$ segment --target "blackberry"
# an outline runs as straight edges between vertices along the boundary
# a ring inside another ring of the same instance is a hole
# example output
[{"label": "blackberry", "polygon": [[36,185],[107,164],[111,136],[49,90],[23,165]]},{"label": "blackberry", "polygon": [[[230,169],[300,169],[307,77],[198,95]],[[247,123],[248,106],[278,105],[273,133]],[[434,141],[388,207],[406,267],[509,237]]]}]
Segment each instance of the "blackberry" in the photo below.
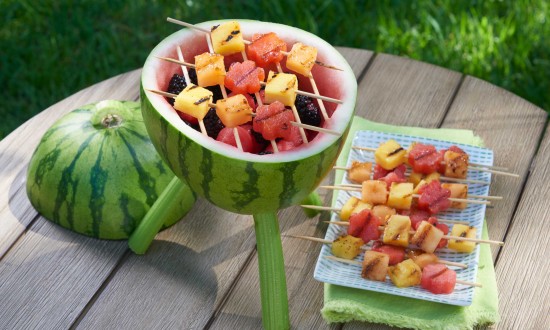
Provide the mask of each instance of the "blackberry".
[{"label": "blackberry", "polygon": [[205,88],[209,90],[213,93],[213,103],[220,99],[223,99],[223,95],[221,91],[220,86],[216,85],[217,86],[210,86]]},{"label": "blackberry", "polygon": [[220,131],[225,127],[219,118],[216,113],[216,111],[214,108],[210,108],[203,120],[207,133],[211,138],[216,139]]},{"label": "blackberry", "polygon": [[305,108],[308,104],[313,103],[313,99],[311,97],[303,95],[297,95],[295,101],[295,105],[298,110],[302,109],[300,108]]},{"label": "blackberry", "polygon": [[320,126],[321,122],[321,117],[319,108],[312,102],[308,104],[304,107],[297,107],[297,110],[302,123],[309,125],[316,126]]},{"label": "blackberry", "polygon": [[273,154],[273,152],[264,150],[262,152],[261,150],[258,154],[258,155],[262,155]]},{"label": "blackberry", "polygon": [[271,143],[269,141],[264,138],[263,138],[262,134],[251,129],[251,134],[254,138],[257,143],[264,147]]},{"label": "blackberry", "polygon": [[[184,76],[178,74],[174,74],[170,80],[167,92],[170,93],[178,95],[187,85]],[[172,105],[173,105],[175,100],[174,99],[170,97],[171,98],[166,98],[168,102]]]}]

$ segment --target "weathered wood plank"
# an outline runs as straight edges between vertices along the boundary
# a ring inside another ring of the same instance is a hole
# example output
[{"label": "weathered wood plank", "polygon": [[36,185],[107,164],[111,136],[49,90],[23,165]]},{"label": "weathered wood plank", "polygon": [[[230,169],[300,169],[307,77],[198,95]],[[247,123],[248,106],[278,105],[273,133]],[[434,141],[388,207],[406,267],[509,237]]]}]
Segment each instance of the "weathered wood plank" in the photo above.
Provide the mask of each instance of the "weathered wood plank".
[{"label": "weathered wood plank", "polygon": [[500,329],[550,329],[550,292],[548,288],[550,284],[550,260],[547,255],[550,248],[550,240],[548,236],[548,229],[550,190],[547,182],[550,175],[550,127],[547,126],[546,134],[537,153],[533,166],[518,207],[516,211],[511,225],[506,235],[506,244],[500,253],[496,266],[496,271],[499,294],[501,316]]},{"label": "weathered wood plank", "polygon": [[[135,100],[139,93],[139,76],[142,70],[136,70],[126,74],[117,76],[97,85],[92,86],[73,95],[48,108],[25,123],[0,142],[0,170],[2,168],[0,186],[0,258],[7,251],[37,215],[27,198],[25,189],[26,175],[26,169],[33,152],[46,130],[58,119],[64,114],[79,106],[99,101],[105,99]],[[108,89],[99,87],[108,85]]]},{"label": "weathered wood plank", "polygon": [[359,85],[357,108],[359,114],[370,120],[395,125],[430,127],[437,127],[445,115],[445,111],[449,104],[460,81],[462,74],[429,64],[387,54],[377,54],[366,75]]},{"label": "weathered wood plank", "polygon": [[[546,113],[530,103],[513,94],[479,79],[471,77],[466,77],[441,127],[463,128],[472,130],[478,135],[482,137],[487,147],[493,149],[495,154],[495,164],[508,167],[513,172],[521,175],[521,179],[494,175],[492,178],[491,195],[504,196],[504,201],[494,203],[494,207],[487,209],[486,213],[490,238],[497,240],[503,240],[519,197],[534,154],[546,122]],[[491,247],[494,260],[500,248],[495,245]]]}]

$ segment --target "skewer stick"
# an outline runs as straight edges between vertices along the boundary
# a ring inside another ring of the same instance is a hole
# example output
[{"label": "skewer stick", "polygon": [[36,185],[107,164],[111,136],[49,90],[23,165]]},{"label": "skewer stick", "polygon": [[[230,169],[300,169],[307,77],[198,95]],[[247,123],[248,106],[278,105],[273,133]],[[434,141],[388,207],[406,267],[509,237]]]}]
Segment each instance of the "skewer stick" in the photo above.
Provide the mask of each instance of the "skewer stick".
[{"label": "skewer stick", "polygon": [[[301,124],[301,120],[298,113],[296,106],[293,103],[291,107],[294,117],[297,123]],[[299,127],[299,131],[303,141],[306,144],[310,143],[309,142],[305,133],[305,131],[303,127]],[[283,73],[282,67],[281,67],[280,63],[277,63],[277,69],[279,73]]]},{"label": "skewer stick", "polygon": [[[311,93],[299,90],[298,91],[297,89],[296,94],[300,95],[309,96],[309,97],[318,99],[338,104],[342,104],[344,102],[342,101],[337,99]],[[187,66],[189,68],[195,68],[195,65],[191,63],[180,61],[172,58],[157,56],[155,56],[159,59],[178,64]],[[267,84],[264,82],[260,82],[260,85],[264,86]]]},{"label": "skewer stick", "polygon": [[[362,266],[362,262],[354,260],[350,260],[336,257],[332,256],[325,256],[325,258],[331,260],[349,264],[354,265]],[[456,278],[456,283],[468,286],[478,287],[482,287],[482,284],[469,282],[457,279]]]},{"label": "skewer stick", "polygon": [[[455,202],[464,202],[474,204],[487,205],[492,204],[488,201],[483,201],[466,199],[454,198],[448,198],[450,201]],[[350,187],[344,186],[319,186],[319,188],[330,189],[342,190],[349,191],[362,192],[361,188]],[[417,194],[413,194],[412,197],[414,198],[418,198],[421,196]]]},{"label": "skewer stick", "polygon": [[[504,242],[500,241],[493,240],[489,240],[473,238],[459,237],[455,236],[445,235],[441,237],[444,239],[451,239],[459,241],[466,241],[478,243],[483,243],[502,246],[504,245]],[[342,226],[349,226],[350,224],[349,222],[345,221],[327,221],[327,223]],[[384,230],[385,226],[379,226],[378,229],[380,230]],[[414,235],[415,231],[411,230],[409,233],[413,235]]]},{"label": "skewer stick", "polygon": [[[329,120],[330,119],[328,115],[325,107],[323,101],[318,98],[317,100],[320,107],[321,112],[325,120]],[[309,80],[312,87],[315,95],[321,96],[321,94],[320,94],[315,81],[310,71],[309,76]]]},{"label": "skewer stick", "polygon": [[[168,22],[183,26],[210,34],[211,32],[210,30],[203,28],[199,27],[195,25],[178,20],[168,17],[167,20]],[[340,71],[344,71],[343,70],[337,67],[330,65],[324,63],[316,60],[315,62],[316,64],[327,68],[336,70]],[[252,43],[251,41],[245,40],[243,38],[243,42],[248,45]],[[289,53],[284,51],[280,51],[283,55],[288,56]]]},{"label": "skewer stick", "polygon": [[[514,173],[502,172],[508,170],[508,168],[504,167],[488,165],[474,163],[470,163],[469,169],[483,171],[495,174],[508,175],[508,176],[519,177],[519,175]],[[376,148],[364,147],[353,146],[352,149],[367,151],[374,152],[376,151]]]}]

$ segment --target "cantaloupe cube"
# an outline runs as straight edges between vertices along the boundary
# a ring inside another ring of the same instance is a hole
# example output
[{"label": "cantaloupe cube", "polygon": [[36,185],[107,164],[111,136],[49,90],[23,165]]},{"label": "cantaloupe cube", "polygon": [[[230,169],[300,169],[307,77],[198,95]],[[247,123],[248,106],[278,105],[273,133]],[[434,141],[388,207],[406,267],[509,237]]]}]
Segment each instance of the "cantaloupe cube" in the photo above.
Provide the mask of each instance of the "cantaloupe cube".
[{"label": "cantaloupe cube", "polygon": [[398,209],[410,209],[412,203],[412,199],[414,186],[413,184],[408,182],[406,183],[397,183],[393,182],[391,186],[387,203],[388,206]]},{"label": "cantaloupe cube", "polygon": [[284,73],[277,73],[270,70],[266,84],[265,91],[265,103],[272,103],[278,101],[282,103],[286,106],[293,106],[295,102],[296,96],[296,92],[298,89],[298,81],[296,75],[292,74]]},{"label": "cantaloupe cube", "polygon": [[467,173],[469,160],[469,155],[449,150],[447,150],[444,155],[445,171],[444,175],[448,177],[457,178],[463,178],[463,179],[467,177]]},{"label": "cantaloupe cube", "polygon": [[361,276],[366,279],[384,282],[386,278],[388,269],[389,261],[389,255],[380,252],[374,251],[365,251],[364,258],[362,264],[362,271]]},{"label": "cantaloupe cube", "polygon": [[443,231],[434,226],[430,223],[426,221],[422,221],[411,239],[411,244],[415,245],[424,251],[429,253],[433,253],[436,249],[440,241],[444,235]]},{"label": "cantaloupe cube", "polygon": [[[466,199],[468,194],[468,187],[466,184],[448,183],[442,183],[441,186],[446,189],[450,190],[451,194],[450,198],[453,198]],[[467,202],[460,202],[452,201],[450,207],[453,208],[460,209],[464,209],[468,207]]]},{"label": "cantaloupe cube", "polygon": [[349,235],[345,235],[337,238],[332,244],[331,249],[333,255],[340,258],[349,259],[353,259],[358,256],[361,252],[361,247],[364,243],[362,239],[360,238]]},{"label": "cantaloupe cube", "polygon": [[198,85],[204,87],[219,85],[224,83],[226,72],[224,64],[224,59],[223,55],[207,53],[204,53],[199,55],[195,56],[195,66],[197,77]]},{"label": "cantaloupe cube", "polygon": [[386,244],[404,247],[408,247],[411,224],[410,218],[408,216],[398,215],[397,214],[390,217],[384,229],[383,238],[383,243]]},{"label": "cantaloupe cube", "polygon": [[372,163],[368,162],[363,162],[353,161],[349,170],[348,171],[348,176],[350,180],[358,183],[362,183],[364,181],[369,180],[371,179],[372,169]]},{"label": "cantaloupe cube", "polygon": [[241,94],[237,94],[226,99],[221,99],[216,102],[216,113],[224,125],[231,128],[244,124],[252,120],[252,116],[253,110],[250,106],[245,96]]},{"label": "cantaloupe cube", "polygon": [[414,183],[412,184],[416,187],[421,180],[423,179],[423,175],[421,173],[413,172],[409,175],[408,182]]},{"label": "cantaloupe cube", "polygon": [[351,215],[357,213],[358,213],[365,209],[372,209],[372,205],[368,203],[364,202],[357,198],[352,196],[343,206],[340,212],[340,219],[344,221],[348,221]]},{"label": "cantaloupe cube", "polygon": [[298,42],[294,44],[292,48],[287,57],[286,66],[288,69],[303,75],[305,76],[309,76],[312,68],[314,66],[317,56],[317,49],[314,47],[308,46]]},{"label": "cantaloupe cube", "polygon": [[[472,238],[476,238],[476,232],[477,232],[476,228],[461,224],[454,224],[451,231],[450,236]],[[464,241],[452,239],[449,239],[447,246],[450,249],[460,252],[470,253],[474,251],[476,244],[475,242]]]},{"label": "cantaloupe cube", "polygon": [[386,204],[388,193],[387,189],[387,185],[384,181],[374,180],[366,180],[368,181],[363,181],[362,186],[362,201],[374,205],[382,204]]},{"label": "cantaloupe cube", "polygon": [[404,158],[406,151],[394,140],[391,139],[379,145],[374,154],[376,163],[386,170],[391,170],[404,163]]},{"label": "cantaloupe cube", "polygon": [[226,22],[212,28],[211,32],[211,36],[212,44],[214,52],[223,55],[228,55],[241,52],[245,49],[245,45],[239,23],[235,21],[229,21],[231,22]]},{"label": "cantaloupe cube", "polygon": [[421,280],[422,271],[418,265],[411,259],[408,259],[401,262],[394,266],[390,266],[388,269],[388,274],[393,284],[398,287],[408,287],[418,285],[420,284]]},{"label": "cantaloupe cube", "polygon": [[385,205],[377,205],[372,207],[372,213],[376,216],[385,224],[387,221],[391,216],[396,214],[396,210],[393,208],[389,207]]},{"label": "cantaloupe cube", "polygon": [[178,94],[175,100],[174,104],[174,108],[179,111],[189,115],[201,121],[209,111],[209,105],[212,101],[213,93],[207,89],[191,84],[189,84],[183,91]]},{"label": "cantaloupe cube", "polygon": [[439,259],[435,254],[431,253],[427,253],[421,250],[411,250],[407,251],[407,258],[413,260],[422,270],[426,265],[431,264],[438,263]]}]

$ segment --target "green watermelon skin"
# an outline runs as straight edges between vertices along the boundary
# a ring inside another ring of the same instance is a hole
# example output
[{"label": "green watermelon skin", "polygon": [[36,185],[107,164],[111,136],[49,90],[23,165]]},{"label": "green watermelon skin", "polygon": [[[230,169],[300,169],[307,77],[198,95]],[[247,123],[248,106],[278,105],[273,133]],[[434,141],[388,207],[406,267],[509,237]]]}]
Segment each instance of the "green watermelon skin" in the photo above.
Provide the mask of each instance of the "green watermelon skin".
[{"label": "green watermelon skin", "polygon": [[[194,192],[225,210],[242,214],[255,214],[275,211],[298,203],[314,190],[331,169],[348,133],[355,106],[357,86],[355,76],[345,59],[331,46],[317,37],[304,31],[277,24],[254,21],[239,20],[245,38],[250,39],[253,33],[275,32],[288,42],[302,41],[319,49],[319,60],[340,67],[343,71],[318,68],[314,72],[321,94],[341,99],[343,103],[335,108],[328,127],[341,133],[338,137],[320,134],[307,146],[273,155],[260,156],[242,152],[202,135],[182,122],[165,98],[148,90],[166,90],[168,82],[174,73],[182,73],[179,65],[162,61],[158,57],[177,58],[176,47],[181,45],[185,60],[192,61],[194,56],[208,50],[204,35],[187,29],[182,29],[163,40],[150,54],[144,65],[141,82],[141,102],[144,121],[152,141],[161,156],[178,177],[186,181]],[[215,21],[198,24],[203,28],[209,28],[224,21]],[[242,61],[241,55],[230,55],[230,61]],[[309,84],[303,77],[299,83]]]},{"label": "green watermelon skin", "polygon": [[[157,154],[146,132],[138,102],[103,101],[97,104],[83,106],[69,113],[56,122],[43,136],[31,159],[27,174],[27,194],[34,208],[46,218],[59,225],[87,236],[104,239],[127,239],[163,190],[174,177],[173,173]],[[194,204],[194,195],[189,191],[189,196],[178,196],[179,202],[165,222],[165,226],[169,226],[180,220]],[[118,115],[122,120],[117,127],[106,127],[97,124],[98,118],[104,115],[99,111],[107,107],[108,113]]]}]

